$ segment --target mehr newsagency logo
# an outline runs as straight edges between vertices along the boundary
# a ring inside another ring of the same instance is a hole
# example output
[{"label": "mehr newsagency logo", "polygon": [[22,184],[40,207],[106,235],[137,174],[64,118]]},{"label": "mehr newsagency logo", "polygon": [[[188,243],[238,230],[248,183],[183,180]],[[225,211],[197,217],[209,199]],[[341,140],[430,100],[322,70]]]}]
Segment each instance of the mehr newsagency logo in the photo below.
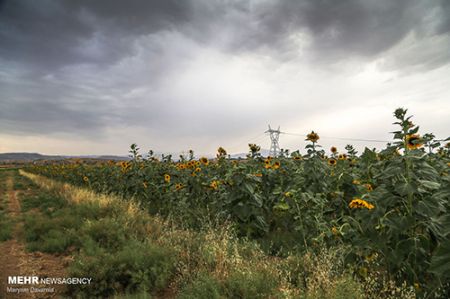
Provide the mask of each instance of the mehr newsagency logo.
[{"label": "mehr newsagency logo", "polygon": [[[27,276],[8,276],[8,281],[7,292],[20,294],[21,293],[51,293],[55,292],[55,288],[51,285],[90,285],[92,282],[92,278],[84,277],[49,277]],[[26,285],[30,287],[14,287],[9,285]],[[45,285],[45,287],[36,287],[39,286]]]}]

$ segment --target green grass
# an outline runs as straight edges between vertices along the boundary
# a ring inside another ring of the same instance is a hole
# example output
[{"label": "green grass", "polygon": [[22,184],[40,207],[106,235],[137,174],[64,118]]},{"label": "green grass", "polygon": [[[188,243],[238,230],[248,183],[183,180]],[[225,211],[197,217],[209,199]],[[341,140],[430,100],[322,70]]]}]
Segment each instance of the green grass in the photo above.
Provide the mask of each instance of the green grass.
[{"label": "green grass", "polygon": [[67,205],[67,200],[60,196],[56,196],[56,195],[48,192],[42,191],[37,192],[39,193],[27,195],[21,198],[21,206],[22,212],[26,212],[33,209],[39,209],[43,212],[47,214],[51,214],[55,211],[61,209]]},{"label": "green grass", "polygon": [[0,211],[0,242],[2,242],[8,240],[12,238],[12,230],[14,226],[14,222],[2,211]]},{"label": "green grass", "polygon": [[29,190],[37,188],[37,186],[29,179],[23,176],[21,176],[17,170],[12,170],[11,172],[13,176],[13,182],[14,180],[13,189],[17,191]]},{"label": "green grass", "polygon": [[207,273],[201,273],[198,277],[184,288],[177,297],[179,299],[218,299],[223,298],[222,291],[222,287],[219,281],[211,276]]},{"label": "green grass", "polygon": [[95,244],[90,244],[94,246],[77,256],[75,261],[69,269],[70,275],[77,277],[86,277],[93,276],[96,283],[96,287],[86,286],[74,286],[69,288],[70,295],[85,297],[100,297],[111,296],[119,292],[128,292],[126,293],[157,291],[164,289],[168,284],[174,273],[176,258],[172,250],[154,244],[131,241],[115,252],[99,247],[95,248]]},{"label": "green grass", "polygon": [[12,230],[14,226],[14,222],[8,214],[8,205],[6,188],[5,179],[4,181],[5,176],[3,172],[0,176],[0,242],[2,242],[8,240],[12,238]]}]

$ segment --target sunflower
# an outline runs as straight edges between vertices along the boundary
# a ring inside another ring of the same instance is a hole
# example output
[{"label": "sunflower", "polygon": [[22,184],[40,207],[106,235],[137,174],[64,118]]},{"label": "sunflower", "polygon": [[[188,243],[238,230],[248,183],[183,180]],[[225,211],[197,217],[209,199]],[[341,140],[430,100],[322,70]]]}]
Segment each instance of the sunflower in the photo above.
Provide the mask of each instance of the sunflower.
[{"label": "sunflower", "polygon": [[300,156],[294,156],[293,159],[297,161],[302,160],[302,157]]},{"label": "sunflower", "polygon": [[368,192],[374,191],[373,190],[373,188],[371,184],[367,183],[368,184],[364,184],[364,185],[366,188]]},{"label": "sunflower", "polygon": [[407,148],[411,150],[417,149],[421,147],[424,144],[420,143],[422,140],[418,134],[409,134],[411,135],[406,135],[405,139],[406,139]]},{"label": "sunflower", "polygon": [[274,163],[272,167],[274,169],[276,169],[280,168],[281,163],[278,161],[274,162]]},{"label": "sunflower", "polygon": [[359,185],[360,183],[360,181],[358,180],[353,180],[352,183],[356,185]]},{"label": "sunflower", "polygon": [[335,227],[333,226],[331,230],[333,235],[337,236],[338,234],[339,236],[339,230]]},{"label": "sunflower", "polygon": [[214,190],[217,190],[218,188],[218,181],[213,181],[210,183],[210,187]]},{"label": "sunflower", "polygon": [[307,139],[305,140],[308,140],[314,143],[317,142],[320,138],[318,134],[313,131],[307,135]]},{"label": "sunflower", "polygon": [[203,165],[207,166],[209,164],[209,160],[205,157],[201,157],[199,160]]},{"label": "sunflower", "polygon": [[89,181],[89,178],[86,176],[84,176],[83,179],[86,183],[87,182]]},{"label": "sunflower", "polygon": [[195,172],[201,172],[201,168],[200,167],[196,167],[198,168],[195,168]]},{"label": "sunflower", "polygon": [[122,168],[123,169],[127,169],[132,165],[129,163],[124,161],[120,164]]},{"label": "sunflower", "polygon": [[337,148],[334,146],[333,145],[330,149],[330,151],[334,154],[338,153],[337,152]]},{"label": "sunflower", "polygon": [[148,184],[145,180],[143,183],[144,190],[145,189],[147,189],[148,188]]},{"label": "sunflower", "polygon": [[255,144],[248,144],[249,148],[252,153],[255,153],[260,151],[260,146],[259,146]]},{"label": "sunflower", "polygon": [[180,170],[185,169],[187,167],[186,164],[182,163],[178,163],[177,165],[177,169]]},{"label": "sunflower", "polygon": [[353,209],[356,208],[365,208],[370,210],[374,208],[375,206],[362,199],[358,198],[355,198],[349,203],[349,207]]},{"label": "sunflower", "polygon": [[258,177],[262,177],[262,173],[258,173],[254,174],[254,176]]},{"label": "sunflower", "polygon": [[175,186],[175,187],[177,191],[183,188],[184,187],[183,184],[179,183],[178,182]]},{"label": "sunflower", "polygon": [[222,147],[219,147],[217,151],[217,156],[218,158],[223,157],[225,157],[227,154],[226,150]]},{"label": "sunflower", "polygon": [[338,157],[339,160],[346,160],[347,159],[347,155],[345,154],[339,154]]},{"label": "sunflower", "polygon": [[171,178],[169,174],[165,174],[164,176],[164,180],[166,183],[170,183]]},{"label": "sunflower", "polygon": [[328,165],[332,166],[336,165],[337,162],[336,159],[332,158],[328,160]]}]

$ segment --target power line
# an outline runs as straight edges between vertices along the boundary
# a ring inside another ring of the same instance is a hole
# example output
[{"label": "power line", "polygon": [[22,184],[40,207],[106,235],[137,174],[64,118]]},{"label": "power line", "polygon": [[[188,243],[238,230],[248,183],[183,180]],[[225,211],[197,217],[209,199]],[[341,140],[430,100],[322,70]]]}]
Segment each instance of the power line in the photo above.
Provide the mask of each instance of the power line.
[{"label": "power line", "polygon": [[[330,139],[344,140],[353,141],[373,142],[375,142],[388,143],[393,141],[380,140],[372,139],[363,139],[353,138],[339,137],[321,136],[320,136],[321,138]],[[291,135],[296,136],[307,137],[307,135],[303,134],[291,133],[285,132],[281,132],[281,134]]]}]

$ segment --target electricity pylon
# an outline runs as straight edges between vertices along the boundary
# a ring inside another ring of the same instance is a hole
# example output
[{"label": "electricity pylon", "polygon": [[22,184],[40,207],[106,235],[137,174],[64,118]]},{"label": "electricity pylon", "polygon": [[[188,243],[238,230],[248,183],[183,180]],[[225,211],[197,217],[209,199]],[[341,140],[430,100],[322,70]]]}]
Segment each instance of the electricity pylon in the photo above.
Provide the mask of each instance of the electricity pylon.
[{"label": "electricity pylon", "polygon": [[271,145],[269,153],[269,156],[273,157],[277,157],[278,156],[280,152],[279,139],[280,132],[280,128],[279,126],[277,130],[272,129],[269,124],[269,129],[264,133],[269,133],[271,141]]}]

